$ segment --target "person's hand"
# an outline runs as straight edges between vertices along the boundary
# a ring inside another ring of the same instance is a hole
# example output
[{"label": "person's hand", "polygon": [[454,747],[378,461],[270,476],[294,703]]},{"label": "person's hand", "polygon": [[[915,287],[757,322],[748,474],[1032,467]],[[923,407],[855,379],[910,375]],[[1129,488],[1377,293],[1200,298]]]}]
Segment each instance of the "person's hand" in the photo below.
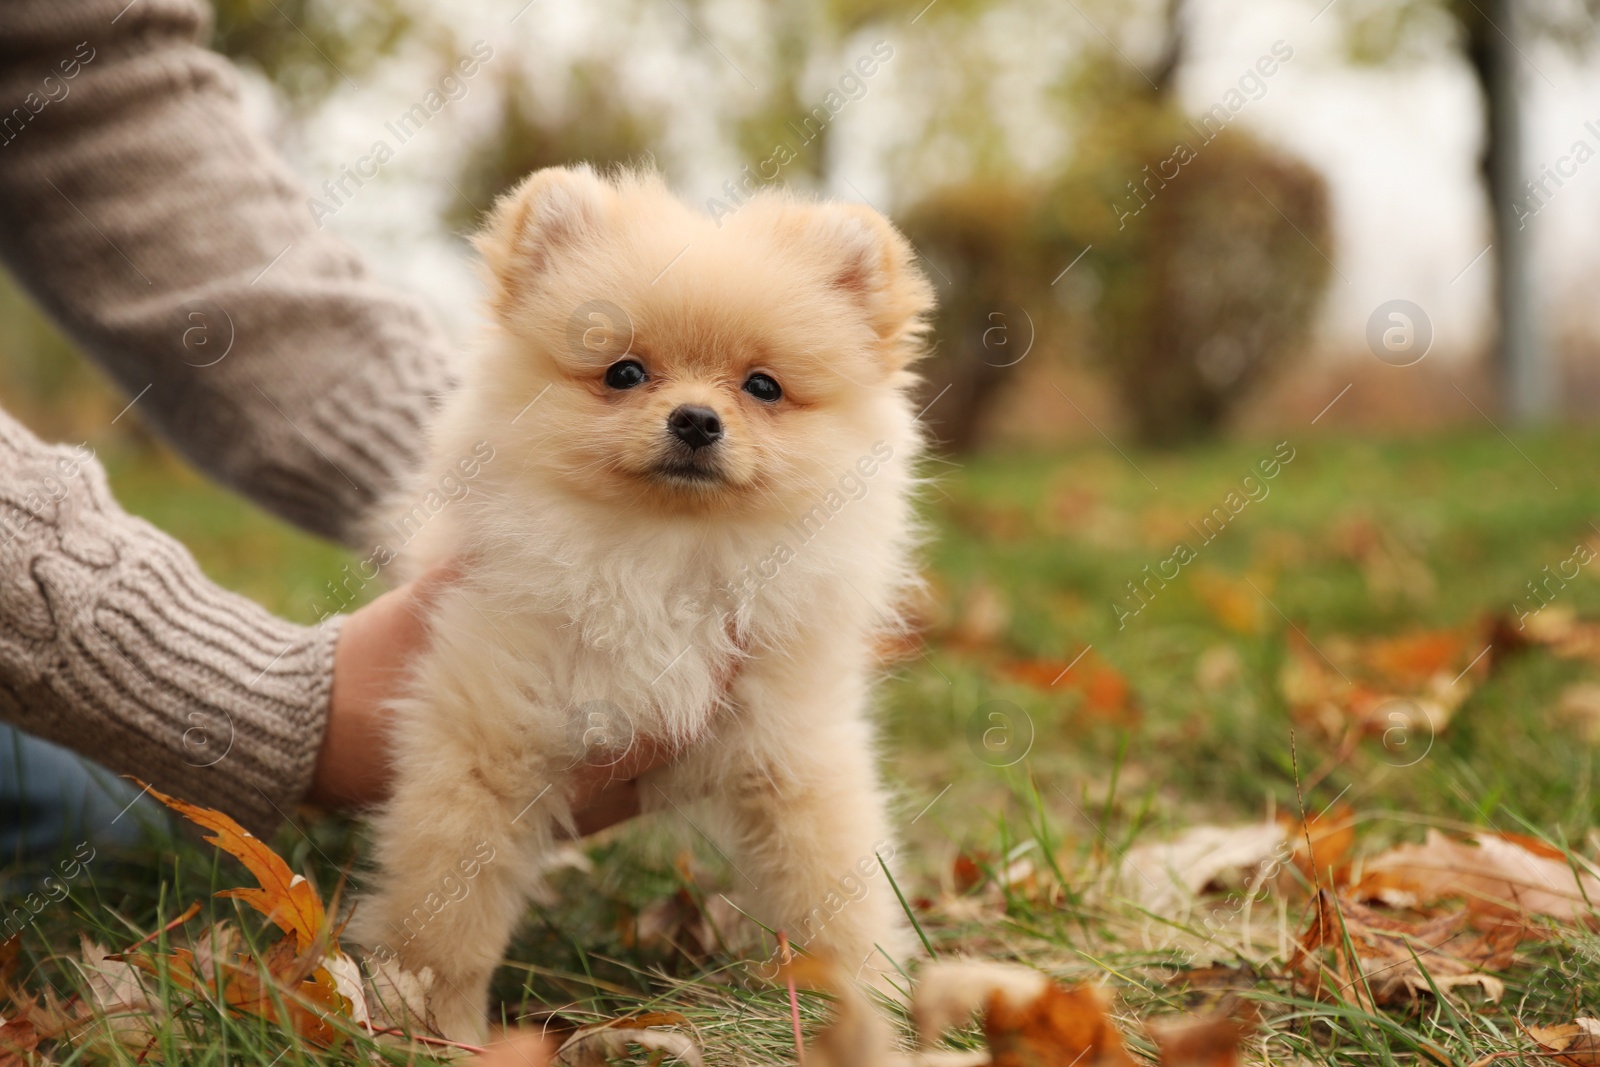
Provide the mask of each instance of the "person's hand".
[{"label": "person's hand", "polygon": [[[458,576],[454,568],[447,565],[386,593],[344,618],[335,649],[329,716],[308,799],[333,808],[360,808],[385,799],[393,781],[389,759],[390,701],[401,694],[408,666],[428,650],[426,617],[441,590]],[[639,813],[637,777],[670,761],[673,751],[641,737],[615,765],[605,767],[579,766],[574,769],[570,797],[579,833],[588,835]]]}]

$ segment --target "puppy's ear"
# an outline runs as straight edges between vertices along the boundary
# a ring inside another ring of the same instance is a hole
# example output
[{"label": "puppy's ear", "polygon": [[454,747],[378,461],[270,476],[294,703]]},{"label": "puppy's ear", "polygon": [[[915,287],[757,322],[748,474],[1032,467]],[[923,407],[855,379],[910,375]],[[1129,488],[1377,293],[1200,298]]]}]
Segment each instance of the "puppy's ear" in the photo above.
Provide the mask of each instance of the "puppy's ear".
[{"label": "puppy's ear", "polygon": [[554,260],[563,253],[593,244],[604,232],[610,188],[586,165],[568,168],[549,168],[537,171],[497,200],[482,230],[472,239],[487,269],[492,304],[497,312],[506,316],[537,285]]},{"label": "puppy's ear", "polygon": [[880,352],[892,370],[899,370],[922,354],[922,338],[928,327],[927,319],[935,305],[935,292],[917,261],[917,255],[907,239],[883,216],[864,204],[826,203],[817,205],[793,205],[789,213],[790,233],[818,257],[827,283],[857,303],[880,342]]}]

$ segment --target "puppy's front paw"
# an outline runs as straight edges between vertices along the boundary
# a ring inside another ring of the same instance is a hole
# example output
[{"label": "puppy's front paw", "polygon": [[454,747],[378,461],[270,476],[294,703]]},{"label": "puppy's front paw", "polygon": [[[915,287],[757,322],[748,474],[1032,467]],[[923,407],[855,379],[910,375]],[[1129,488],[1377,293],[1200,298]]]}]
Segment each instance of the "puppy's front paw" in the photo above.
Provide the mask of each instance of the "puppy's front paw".
[{"label": "puppy's front paw", "polygon": [[481,998],[463,994],[448,982],[436,981],[430,996],[429,1015],[432,1023],[442,1037],[452,1041],[481,1046],[486,1042],[488,1035],[488,1021],[485,1015],[486,995]]}]

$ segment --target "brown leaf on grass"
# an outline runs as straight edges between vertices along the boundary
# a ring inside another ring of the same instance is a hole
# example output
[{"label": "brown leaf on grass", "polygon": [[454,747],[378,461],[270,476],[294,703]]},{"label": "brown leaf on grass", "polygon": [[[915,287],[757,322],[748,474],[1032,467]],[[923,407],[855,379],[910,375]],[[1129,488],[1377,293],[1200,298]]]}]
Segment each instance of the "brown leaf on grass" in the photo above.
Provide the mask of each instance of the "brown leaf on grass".
[{"label": "brown leaf on grass", "polygon": [[1321,1000],[1351,1000],[1364,1009],[1413,1006],[1434,993],[1476,987],[1487,1001],[1498,1001],[1504,992],[1503,982],[1487,972],[1509,968],[1525,930],[1506,924],[1484,933],[1468,931],[1466,912],[1449,913],[1421,923],[1410,923],[1389,917],[1355,901],[1322,889],[1315,899],[1315,912],[1288,967],[1299,988]]},{"label": "brown leaf on grass", "polygon": [[1535,614],[1530,614],[1519,623],[1515,619],[1503,622],[1502,627],[1508,638],[1513,637],[1527,644],[1540,646],[1563,658],[1578,659],[1600,664],[1600,621],[1580,619],[1572,609],[1565,605],[1547,606]]},{"label": "brown leaf on grass", "polygon": [[994,861],[992,855],[982,851],[973,854],[963,851],[957,855],[952,863],[951,874],[953,889],[958,894],[967,893],[981,885],[987,878],[983,868]]},{"label": "brown leaf on grass", "polygon": [[1097,987],[1085,985],[1067,988],[1049,982],[1041,994],[1019,1005],[1002,989],[993,990],[985,1001],[983,1029],[992,1053],[993,1067],[1040,1067],[1069,1063],[1087,1067],[1136,1067],[1122,1043],[1121,1037],[1108,1018],[1106,997]]},{"label": "brown leaf on grass", "polygon": [[693,1067],[699,1067],[702,1063],[699,1046],[686,1034],[673,1030],[651,1029],[655,1027],[688,1027],[688,1020],[676,1012],[652,1012],[622,1017],[580,1028],[563,1042],[555,1054],[555,1061],[573,1067],[607,1067],[612,1060],[626,1055],[630,1046],[637,1046],[652,1054],[653,1062],[681,1063]]},{"label": "brown leaf on grass", "polygon": [[1259,1014],[1251,1002],[1240,1002],[1214,1016],[1184,1020],[1180,1022],[1149,1023],[1147,1028],[1159,1051],[1162,1067],[1240,1067],[1240,1045],[1259,1028]]},{"label": "brown leaf on grass", "polygon": [[[80,935],[79,960],[74,962],[84,980],[88,1002],[85,1014],[103,1019],[113,1041],[128,1048],[143,1048],[155,1037],[156,1023],[164,1011],[143,971],[129,963],[111,958],[108,949]],[[209,956],[203,956],[197,944],[196,953],[201,966],[209,969]]]},{"label": "brown leaf on grass", "polygon": [[964,1023],[981,1010],[981,1024],[989,1051],[988,1063],[996,1067],[1040,1067],[1069,1063],[1084,1067],[1135,1067],[1108,1015],[1105,995],[1095,986],[1062,987],[1038,971],[1017,965],[974,960],[954,960],[929,964],[924,971],[913,998],[913,1016],[924,1048],[936,1041],[950,1028]]},{"label": "brown leaf on grass", "polygon": [[20,986],[17,977],[20,966],[20,933],[0,942],[0,997],[4,1003],[4,1010],[0,1014],[0,1021],[15,1025],[10,1033],[19,1040],[25,1040],[25,1031],[35,1042],[50,1041],[60,1036],[87,1016],[87,1008],[74,998],[64,1001],[48,986],[36,996]]},{"label": "brown leaf on grass", "polygon": [[999,670],[1006,677],[1042,691],[1059,694],[1074,694],[1077,701],[1077,711],[1087,719],[1114,724],[1136,724],[1141,716],[1129,680],[1090,648],[1071,660],[1045,659],[1010,660],[1000,664]]},{"label": "brown leaf on grass", "polygon": [[1573,1023],[1550,1027],[1521,1027],[1549,1056],[1569,1067],[1600,1067],[1600,1020],[1580,1016]]},{"label": "brown leaf on grass", "polygon": [[1315,728],[1327,738],[1344,741],[1346,755],[1363,739],[1379,740],[1396,756],[1424,755],[1422,748],[1447,727],[1454,714],[1493,665],[1486,628],[1477,624],[1453,630],[1426,631],[1356,642],[1329,637],[1316,646],[1295,628],[1289,631],[1286,656],[1280,675],[1280,686],[1294,718]]},{"label": "brown leaf on grass", "polygon": [[1286,814],[1280,814],[1279,821],[1288,827],[1288,840],[1295,864],[1308,881],[1318,886],[1330,884],[1337,888],[1348,884],[1351,867],[1349,860],[1354,846],[1356,821],[1353,810],[1347,805],[1339,804],[1303,822],[1296,821]]},{"label": "brown leaf on grass", "polygon": [[1422,844],[1403,844],[1364,862],[1361,876],[1352,893],[1357,900],[1376,900],[1394,907],[1420,907],[1451,898],[1464,898],[1473,914],[1518,924],[1527,915],[1540,915],[1568,922],[1589,918],[1600,901],[1600,872],[1589,862],[1522,835],[1480,832],[1467,843],[1432,829]]},{"label": "brown leaf on grass", "polygon": [[1289,840],[1290,827],[1276,822],[1265,822],[1228,827],[1200,826],[1187,829],[1171,841],[1142,844],[1126,851],[1107,885],[1112,893],[1133,900],[1157,915],[1171,917],[1183,913],[1206,888],[1221,880],[1236,878],[1241,885],[1254,886],[1275,861],[1287,860],[1295,844]]},{"label": "brown leaf on grass", "polygon": [[145,786],[151,795],[196,824],[214,832],[203,839],[236,857],[255,877],[260,886],[219,891],[216,897],[240,900],[269,919],[287,934],[256,958],[219,949],[214,937],[206,941],[207,956],[202,963],[191,949],[179,948],[165,956],[130,952],[107,957],[155,975],[165,975],[178,986],[204,998],[218,1000],[236,1014],[250,1014],[288,1026],[306,1040],[327,1048],[341,1039],[342,1032],[328,1020],[332,1015],[358,1024],[368,1019],[359,969],[339,948],[322,901],[306,878],[295,873],[268,846],[223,813],[179,800]]},{"label": "brown leaf on grass", "polygon": [[[1260,632],[1264,618],[1262,597],[1246,578],[1232,576],[1218,570],[1202,568],[1195,573],[1193,581],[1194,591],[1213,618],[1229,630],[1245,635],[1252,635]],[[1270,592],[1271,581],[1262,575],[1256,586],[1267,586]]]},{"label": "brown leaf on grass", "polygon": [[19,1017],[4,1022],[0,1027],[0,1067],[28,1067],[39,1044],[39,1036],[28,1019]]},{"label": "brown leaf on grass", "polygon": [[1393,636],[1373,639],[1361,648],[1362,659],[1376,677],[1396,688],[1422,688],[1441,675],[1452,678],[1482,650],[1486,641],[1482,628],[1475,626],[1463,629],[1420,630]]},{"label": "brown leaf on grass", "polygon": [[701,962],[719,952],[729,951],[730,938],[742,933],[741,915],[735,906],[717,893],[698,900],[684,888],[675,893],[647,904],[633,916],[631,933],[635,944],[652,950],[671,949],[691,962]]},{"label": "brown leaf on grass", "polygon": [[1558,698],[1557,717],[1562,724],[1574,730],[1582,739],[1590,744],[1600,744],[1600,684],[1593,682],[1580,682],[1565,687]]},{"label": "brown leaf on grass", "polygon": [[[908,1054],[897,1049],[892,1027],[836,965],[804,956],[784,966],[784,976],[800,984],[830,992],[837,1001],[829,1024],[815,1035],[805,1050],[804,1063],[815,1067],[1137,1067],[1110,1017],[1105,993],[1093,985],[1062,986],[1035,969],[1016,964],[978,960],[944,959],[926,964],[912,996],[911,1012],[918,1034],[919,1050]],[[1238,1044],[1256,1025],[1253,1014],[1241,1013],[1229,1017],[1191,1021],[1152,1029],[1168,1067],[1238,1067]],[[979,1014],[987,1050],[958,1051],[933,1049],[951,1029],[968,1025]]]}]

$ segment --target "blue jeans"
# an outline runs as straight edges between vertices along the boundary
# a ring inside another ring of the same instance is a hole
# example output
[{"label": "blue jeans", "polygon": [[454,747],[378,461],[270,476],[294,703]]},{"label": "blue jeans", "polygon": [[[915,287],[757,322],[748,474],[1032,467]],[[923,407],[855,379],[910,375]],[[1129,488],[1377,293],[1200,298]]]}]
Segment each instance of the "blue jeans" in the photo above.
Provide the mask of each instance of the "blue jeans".
[{"label": "blue jeans", "polygon": [[137,845],[147,825],[165,825],[165,809],[126,780],[66,749],[8,726],[0,725],[0,865],[67,852],[84,841],[98,848]]}]

